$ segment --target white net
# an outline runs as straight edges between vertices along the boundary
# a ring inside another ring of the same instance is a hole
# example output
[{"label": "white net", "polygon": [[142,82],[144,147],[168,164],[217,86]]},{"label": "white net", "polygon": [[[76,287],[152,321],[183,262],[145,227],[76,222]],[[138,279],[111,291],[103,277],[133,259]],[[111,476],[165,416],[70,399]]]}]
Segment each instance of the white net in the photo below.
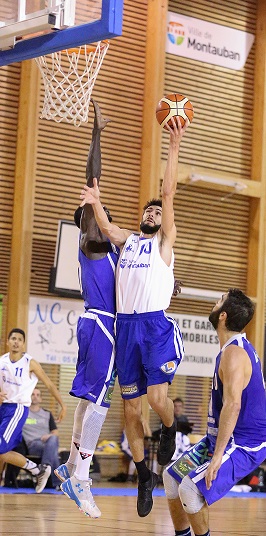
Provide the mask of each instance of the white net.
[{"label": "white net", "polygon": [[49,55],[37,57],[36,61],[41,72],[45,90],[43,107],[41,118],[60,122],[64,120],[78,127],[82,123],[88,121],[88,117],[91,93],[103,60],[109,46],[109,42],[101,41],[94,45],[83,45],[74,49],[55,52]]}]

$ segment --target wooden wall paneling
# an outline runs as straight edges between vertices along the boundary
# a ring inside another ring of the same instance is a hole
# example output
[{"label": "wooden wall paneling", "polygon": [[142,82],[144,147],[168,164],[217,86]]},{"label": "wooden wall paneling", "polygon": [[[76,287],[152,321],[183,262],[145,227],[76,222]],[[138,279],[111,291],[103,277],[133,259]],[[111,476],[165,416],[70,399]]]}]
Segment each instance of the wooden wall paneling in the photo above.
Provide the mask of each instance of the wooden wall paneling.
[{"label": "wooden wall paneling", "polygon": [[148,199],[159,197],[160,159],[161,131],[156,118],[155,112],[157,103],[163,95],[164,79],[165,49],[166,22],[167,12],[167,1],[162,2],[159,0],[148,0],[147,30],[146,53],[146,60],[144,94],[143,125],[141,157],[141,170],[139,200],[139,218],[142,219],[143,207]]},{"label": "wooden wall paneling", "polygon": [[0,260],[1,264],[0,279],[0,293],[6,295],[8,287],[8,280],[10,268],[11,250],[12,217],[13,211],[14,181],[16,154],[17,132],[17,123],[20,80],[20,64],[13,64],[9,66],[1,67],[0,72],[1,98],[0,96],[0,141],[1,145],[0,162]]},{"label": "wooden wall paneling", "polygon": [[[165,45],[167,6],[168,2],[159,0],[148,0],[146,38],[145,72],[144,87],[144,96],[143,119],[141,151],[141,159],[139,201],[139,221],[141,221],[143,213],[143,207],[148,200],[159,197],[160,161],[161,130],[158,124],[155,113],[156,106],[163,94],[164,79]],[[150,414],[147,396],[142,396],[142,415],[149,425]]]},{"label": "wooden wall paneling", "polygon": [[37,124],[38,94],[39,72],[34,61],[24,61],[21,68],[21,79],[19,105],[18,126],[16,161],[14,192],[14,201],[12,231],[11,260],[9,280],[7,320],[7,329],[18,326],[27,331],[28,306],[30,283],[32,238],[33,230],[33,215],[35,172],[36,139],[34,135]]},{"label": "wooden wall paneling", "polygon": [[266,6],[264,1],[260,0],[258,2],[256,45],[255,81],[254,83],[255,89],[255,94],[253,122],[252,165],[252,179],[261,184],[261,199],[251,199],[250,218],[249,253],[248,274],[248,292],[252,295],[257,296],[256,310],[255,317],[248,329],[248,333],[252,341],[255,345],[256,349],[262,360],[264,355],[265,307],[265,293],[266,277],[265,254],[266,228],[266,156],[265,152],[266,140],[266,106],[265,102],[266,96]]},{"label": "wooden wall paneling", "polygon": [[[182,142],[180,153],[179,178],[181,183],[177,191],[175,210],[178,233],[176,249],[176,275],[184,281],[184,285],[223,291],[230,286],[240,286],[243,290],[247,289],[249,222],[250,204],[248,194],[259,199],[261,194],[260,185],[255,185],[251,179],[251,165],[252,113],[246,113],[247,101],[252,111],[254,96],[254,49],[252,49],[246,64],[240,71],[236,71],[166,53],[165,93],[175,91],[186,94],[192,100],[195,110],[194,120]],[[177,13],[202,19],[255,33],[256,25],[256,2],[226,2],[221,4],[217,1],[208,3],[196,0],[190,5],[177,0],[169,0],[169,10]],[[216,176],[238,181],[248,187],[238,193],[233,188],[199,182],[191,185],[189,178],[192,173]],[[181,312],[180,307],[199,311],[199,305],[190,300],[186,306],[181,294],[181,299],[172,300],[171,306],[175,307]],[[164,171],[168,141],[167,134],[163,132],[161,178]],[[238,10],[238,17],[232,17],[232,10]],[[204,310],[209,306],[205,303]]]}]

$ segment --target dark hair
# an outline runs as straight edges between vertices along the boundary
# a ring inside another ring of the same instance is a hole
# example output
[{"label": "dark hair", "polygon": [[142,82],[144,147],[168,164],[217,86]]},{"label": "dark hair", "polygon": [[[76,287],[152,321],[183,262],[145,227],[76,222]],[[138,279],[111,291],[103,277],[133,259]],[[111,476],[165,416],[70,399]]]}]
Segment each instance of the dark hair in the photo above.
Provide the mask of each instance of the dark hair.
[{"label": "dark hair", "polygon": [[18,328],[14,328],[9,332],[8,336],[8,340],[12,335],[14,333],[18,333],[22,335],[25,342],[25,333],[22,329]]},{"label": "dark hair", "polygon": [[75,210],[74,215],[74,221],[77,227],[80,228],[80,222],[83,209],[83,207],[79,207]]},{"label": "dark hair", "polygon": [[227,318],[225,323],[225,327],[229,330],[227,331],[241,332],[244,328],[251,320],[254,314],[255,306],[253,302],[239,289],[228,289],[228,295],[221,307],[220,312],[225,311],[227,314]]},{"label": "dark hair", "polygon": [[151,206],[157,206],[162,207],[162,201],[163,200],[157,199],[154,198],[147,202],[143,208],[143,212],[145,212],[146,209]]},{"label": "dark hair", "polygon": [[173,401],[173,403],[178,402],[182,403],[184,405],[183,399],[179,397],[175,398]]},{"label": "dark hair", "polygon": [[[74,213],[74,221],[77,227],[80,228],[80,224],[82,213],[84,207],[78,207]],[[108,219],[110,223],[112,222],[112,218],[110,214],[110,212],[106,206],[103,206],[103,208],[105,211],[107,215]]]}]

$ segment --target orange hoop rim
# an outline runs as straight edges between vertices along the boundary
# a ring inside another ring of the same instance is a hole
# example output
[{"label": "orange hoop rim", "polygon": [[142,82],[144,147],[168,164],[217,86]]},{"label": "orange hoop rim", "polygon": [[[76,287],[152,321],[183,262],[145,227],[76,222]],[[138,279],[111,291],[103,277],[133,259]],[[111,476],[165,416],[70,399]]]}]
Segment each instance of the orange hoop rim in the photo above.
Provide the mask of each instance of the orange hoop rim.
[{"label": "orange hoop rim", "polygon": [[[63,54],[70,54],[74,53],[78,54],[85,55],[85,49],[87,53],[88,52],[94,52],[99,44],[95,44],[89,43],[91,44],[85,44],[81,45],[78,47],[74,47],[67,49],[62,50],[57,52],[61,52]],[[100,48],[104,48],[110,44],[110,40],[103,40],[99,43],[101,43]]]}]

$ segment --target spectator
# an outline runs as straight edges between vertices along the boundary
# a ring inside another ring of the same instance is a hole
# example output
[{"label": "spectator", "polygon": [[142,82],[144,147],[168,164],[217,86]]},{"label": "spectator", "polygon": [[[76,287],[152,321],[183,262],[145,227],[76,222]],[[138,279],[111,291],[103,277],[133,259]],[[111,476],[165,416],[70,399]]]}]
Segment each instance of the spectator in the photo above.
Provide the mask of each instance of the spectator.
[{"label": "spectator", "polygon": [[54,473],[54,469],[58,467],[59,463],[58,449],[59,445],[58,429],[53,416],[51,412],[42,408],[42,398],[40,389],[35,388],[32,394],[32,402],[29,410],[29,414],[22,431],[23,438],[26,444],[28,454],[39,456],[42,464],[50,465],[52,470],[51,476],[53,487],[58,486],[60,482]]},{"label": "spectator", "polygon": [[184,423],[188,424],[190,422],[189,421],[187,417],[184,413],[184,403],[182,398],[178,397],[173,400],[174,406],[174,417],[176,425],[180,423]]}]

